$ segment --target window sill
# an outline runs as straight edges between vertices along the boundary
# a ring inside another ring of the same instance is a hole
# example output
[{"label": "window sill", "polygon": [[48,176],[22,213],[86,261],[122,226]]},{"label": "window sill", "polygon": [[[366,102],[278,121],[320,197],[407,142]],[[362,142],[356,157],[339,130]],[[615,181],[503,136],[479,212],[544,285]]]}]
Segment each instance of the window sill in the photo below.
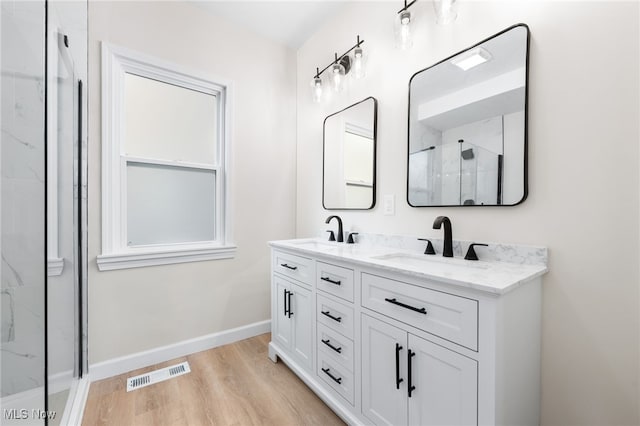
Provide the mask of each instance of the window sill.
[{"label": "window sill", "polygon": [[160,249],[147,249],[100,255],[96,258],[99,271],[104,271],[163,265],[192,262],[234,258],[237,247],[233,245],[225,246],[208,246],[195,248],[193,247],[181,247],[173,246]]}]

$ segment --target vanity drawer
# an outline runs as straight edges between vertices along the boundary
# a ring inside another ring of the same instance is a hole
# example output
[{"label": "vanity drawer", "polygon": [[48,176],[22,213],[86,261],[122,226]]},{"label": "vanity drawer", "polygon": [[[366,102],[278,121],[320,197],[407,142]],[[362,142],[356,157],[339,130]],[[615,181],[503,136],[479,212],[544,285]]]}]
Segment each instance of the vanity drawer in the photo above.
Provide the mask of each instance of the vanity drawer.
[{"label": "vanity drawer", "polygon": [[342,267],[321,262],[317,262],[317,272],[316,287],[320,290],[324,291],[351,302],[354,300],[354,273],[352,269]]},{"label": "vanity drawer", "polygon": [[321,324],[318,324],[317,329],[317,345],[320,351],[353,373],[354,365],[354,346],[353,341],[331,329]]},{"label": "vanity drawer", "polygon": [[313,284],[314,271],[313,264],[313,260],[284,252],[274,251],[273,254],[273,271],[277,272],[309,285]]},{"label": "vanity drawer", "polygon": [[354,312],[353,308],[332,300],[317,293],[317,312],[316,317],[318,322],[336,331],[350,339],[353,339],[354,331]]},{"label": "vanity drawer", "polygon": [[348,371],[323,353],[318,352],[317,375],[333,390],[352,405],[354,404],[354,392],[355,388],[354,383],[354,374]]},{"label": "vanity drawer", "polygon": [[477,350],[478,328],[478,301],[437,291],[374,275],[362,273],[362,305],[365,307],[473,350]]}]

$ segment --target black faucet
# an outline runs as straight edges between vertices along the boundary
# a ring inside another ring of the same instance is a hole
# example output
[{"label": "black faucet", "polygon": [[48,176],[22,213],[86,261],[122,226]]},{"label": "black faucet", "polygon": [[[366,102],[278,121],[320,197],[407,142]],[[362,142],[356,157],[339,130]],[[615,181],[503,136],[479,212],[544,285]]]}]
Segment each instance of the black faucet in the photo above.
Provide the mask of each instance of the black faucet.
[{"label": "black faucet", "polygon": [[442,224],[444,224],[444,238],[443,257],[453,257],[452,240],[452,233],[451,222],[449,218],[445,216],[438,216],[435,220],[433,224],[433,229],[441,229]]},{"label": "black faucet", "polygon": [[327,225],[333,218],[337,219],[338,223],[337,242],[344,242],[343,225],[342,221],[340,217],[336,215],[332,215],[327,218],[325,222]]}]

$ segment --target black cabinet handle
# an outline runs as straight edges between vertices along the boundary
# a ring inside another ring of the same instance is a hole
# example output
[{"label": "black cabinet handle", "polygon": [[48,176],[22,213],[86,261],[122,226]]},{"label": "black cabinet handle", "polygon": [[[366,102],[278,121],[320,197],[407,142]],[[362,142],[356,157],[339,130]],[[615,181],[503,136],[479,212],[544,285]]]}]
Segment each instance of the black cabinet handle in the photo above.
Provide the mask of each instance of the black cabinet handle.
[{"label": "black cabinet handle", "polygon": [[287,300],[288,300],[287,293],[288,295],[288,290],[285,289],[283,293],[284,297],[284,316],[286,316],[288,315]]},{"label": "black cabinet handle", "polygon": [[416,356],[415,352],[414,352],[409,349],[408,352],[408,397],[410,398],[412,395],[412,391],[416,389],[416,387],[412,385],[412,357]]},{"label": "black cabinet handle", "polygon": [[279,266],[281,266],[291,270],[297,270],[297,266],[291,266],[285,263],[284,263]]},{"label": "black cabinet handle", "polygon": [[333,346],[330,342],[330,339],[326,339],[328,340],[321,340],[324,344],[333,350],[338,353],[341,353],[342,348]]},{"label": "black cabinet handle", "polygon": [[426,315],[427,313],[426,309],[424,308],[417,308],[403,303],[398,301],[397,300],[396,298],[390,299],[385,297],[385,301],[402,307],[416,312],[421,313]]},{"label": "black cabinet handle", "polygon": [[341,384],[342,378],[337,378],[330,373],[330,369],[328,367],[327,369],[323,368],[322,367],[322,371],[338,384]]},{"label": "black cabinet handle", "polygon": [[328,282],[335,285],[341,285],[341,281],[339,280],[335,281],[327,277],[321,277],[321,280]]},{"label": "black cabinet handle", "polygon": [[294,294],[290,291],[288,291],[288,317],[290,318],[293,314],[293,312],[291,310],[291,295]]},{"label": "black cabinet handle", "polygon": [[337,322],[341,322],[342,317],[335,317],[330,314],[330,311],[321,311],[322,314]]},{"label": "black cabinet handle", "polygon": [[403,379],[399,377],[400,373],[399,356],[400,350],[404,349],[403,348],[402,346],[397,343],[396,344],[395,354],[396,356],[395,360],[396,376],[396,389],[400,389],[400,383],[403,382]]}]

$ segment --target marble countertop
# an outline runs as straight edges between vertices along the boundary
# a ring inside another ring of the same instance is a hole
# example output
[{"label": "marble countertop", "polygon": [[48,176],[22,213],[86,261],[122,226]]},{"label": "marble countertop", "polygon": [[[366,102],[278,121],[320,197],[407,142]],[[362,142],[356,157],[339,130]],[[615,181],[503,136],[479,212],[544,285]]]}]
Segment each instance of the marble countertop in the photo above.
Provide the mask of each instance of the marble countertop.
[{"label": "marble countertop", "polygon": [[461,257],[445,258],[440,255],[425,255],[418,251],[394,247],[339,243],[313,238],[273,241],[268,244],[274,248],[291,250],[304,254],[353,263],[364,266],[374,267],[396,273],[401,273],[415,277],[422,278],[499,295],[507,293],[522,284],[544,274],[548,271],[546,263],[531,264],[494,261],[468,261]]}]

